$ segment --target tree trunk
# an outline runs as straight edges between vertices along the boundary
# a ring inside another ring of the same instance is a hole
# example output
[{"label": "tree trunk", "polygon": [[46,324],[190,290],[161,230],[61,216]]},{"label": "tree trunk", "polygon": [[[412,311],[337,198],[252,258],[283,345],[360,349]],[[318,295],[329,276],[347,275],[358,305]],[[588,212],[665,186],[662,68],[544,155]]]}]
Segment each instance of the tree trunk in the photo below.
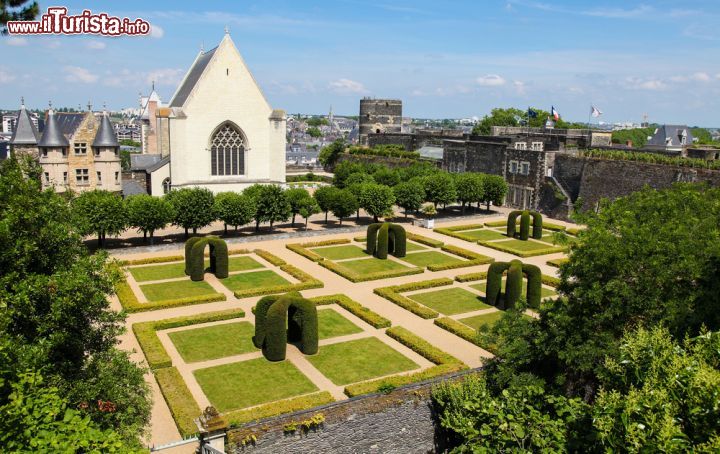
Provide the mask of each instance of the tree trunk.
[{"label": "tree trunk", "polygon": [[154,230],[150,230],[150,245],[153,245],[154,243]]},{"label": "tree trunk", "polygon": [[296,217],[296,213],[293,213],[292,217],[291,226],[294,227]]},{"label": "tree trunk", "polygon": [[490,211],[490,201],[488,201],[486,206],[487,207],[486,210],[489,211]]},{"label": "tree trunk", "polygon": [[188,230],[187,226],[186,228],[185,226],[185,238],[187,239],[189,235]]},{"label": "tree trunk", "polygon": [[358,208],[356,215],[356,222],[359,222],[359,211],[360,211]]},{"label": "tree trunk", "polygon": [[462,202],[461,210],[461,214],[465,215],[465,202]]},{"label": "tree trunk", "polygon": [[339,226],[342,226],[342,217],[337,218],[339,219]]},{"label": "tree trunk", "polygon": [[305,226],[304,230],[307,231],[308,221],[309,218],[305,218]]},{"label": "tree trunk", "polygon": [[255,229],[256,232],[260,231],[259,230],[260,221],[258,220],[256,220]]},{"label": "tree trunk", "polygon": [[373,217],[375,223],[378,223],[379,221],[378,217],[379,216],[375,215]]},{"label": "tree trunk", "polygon": [[224,223],[224,235],[227,236],[227,223]]},{"label": "tree trunk", "polygon": [[328,224],[328,211],[325,211],[325,224]]},{"label": "tree trunk", "polygon": [[102,233],[100,232],[98,232],[98,248],[102,248],[103,244],[102,237]]},{"label": "tree trunk", "polygon": [[404,211],[404,216],[407,220],[408,216],[408,211],[406,208]]},{"label": "tree trunk", "polygon": [[193,227],[193,235],[196,235],[197,233],[197,227]]},{"label": "tree trunk", "polygon": [[143,230],[144,238],[144,242],[147,243],[147,231],[145,230]]},{"label": "tree trunk", "polygon": [[274,220],[270,220],[270,230],[274,229],[273,228]]}]

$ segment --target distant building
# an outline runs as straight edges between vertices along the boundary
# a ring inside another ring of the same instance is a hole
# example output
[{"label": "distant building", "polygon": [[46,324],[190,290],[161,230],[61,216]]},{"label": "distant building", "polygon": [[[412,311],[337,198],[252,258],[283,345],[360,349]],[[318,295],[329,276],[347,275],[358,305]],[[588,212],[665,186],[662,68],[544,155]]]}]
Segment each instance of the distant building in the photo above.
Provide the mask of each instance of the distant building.
[{"label": "distant building", "polygon": [[645,148],[652,150],[661,150],[682,153],[689,146],[693,144],[693,137],[690,128],[685,125],[664,125],[655,129],[654,133],[646,144]]},{"label": "distant building", "polygon": [[[2,133],[12,134],[15,130],[16,122],[19,112],[13,112],[2,116]],[[34,113],[28,112],[31,121],[34,125],[37,130],[41,129],[40,121],[38,115]]]},{"label": "distant building", "polygon": [[402,133],[402,101],[395,99],[378,99],[364,98],[360,100],[359,123],[359,145],[368,145],[368,136],[371,134]]}]

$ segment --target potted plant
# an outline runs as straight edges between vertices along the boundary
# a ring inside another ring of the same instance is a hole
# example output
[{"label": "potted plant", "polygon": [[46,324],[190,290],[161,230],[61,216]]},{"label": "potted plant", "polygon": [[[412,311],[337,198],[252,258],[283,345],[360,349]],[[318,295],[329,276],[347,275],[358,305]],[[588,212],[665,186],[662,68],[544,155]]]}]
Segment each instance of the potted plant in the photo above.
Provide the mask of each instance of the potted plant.
[{"label": "potted plant", "polygon": [[434,229],[434,217],[437,213],[436,207],[432,204],[425,204],[421,209],[421,211],[425,217],[422,221],[422,226],[429,229]]}]

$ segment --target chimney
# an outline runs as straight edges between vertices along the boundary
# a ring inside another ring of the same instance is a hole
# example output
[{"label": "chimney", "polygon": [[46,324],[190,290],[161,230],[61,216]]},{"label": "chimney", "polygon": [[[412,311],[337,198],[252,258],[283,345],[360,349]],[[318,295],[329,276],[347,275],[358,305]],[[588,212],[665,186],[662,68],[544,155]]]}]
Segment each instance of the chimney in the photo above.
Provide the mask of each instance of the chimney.
[{"label": "chimney", "polygon": [[626,142],[626,146],[630,148],[634,147],[633,146],[633,144],[632,140],[627,140]]}]

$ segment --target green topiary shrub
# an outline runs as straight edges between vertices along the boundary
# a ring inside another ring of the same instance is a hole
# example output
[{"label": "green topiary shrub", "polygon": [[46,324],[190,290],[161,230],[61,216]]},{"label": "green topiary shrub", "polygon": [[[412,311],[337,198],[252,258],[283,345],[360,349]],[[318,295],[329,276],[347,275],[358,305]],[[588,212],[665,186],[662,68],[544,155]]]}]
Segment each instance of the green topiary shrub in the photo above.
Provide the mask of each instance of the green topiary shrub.
[{"label": "green topiary shrub", "polygon": [[529,307],[538,309],[540,305],[542,292],[542,284],[541,271],[538,266],[530,264],[522,264],[522,270],[527,278],[527,288],[526,299]]},{"label": "green topiary shrub", "polygon": [[503,273],[509,268],[509,263],[505,262],[492,262],[487,272],[486,295],[486,303],[492,306],[498,306],[500,303]]},{"label": "green topiary shrub", "polygon": [[506,231],[508,237],[514,238],[515,234],[516,227],[517,217],[521,215],[522,211],[511,211],[508,217]]},{"label": "green topiary shrub", "polygon": [[390,237],[390,241],[392,242],[392,246],[389,251],[396,257],[405,257],[406,253],[407,242],[406,231],[401,225],[397,224],[389,223]]},{"label": "green topiary shrub", "polygon": [[520,217],[521,220],[520,225],[520,240],[524,241],[528,240],[530,231],[530,215],[528,211],[523,211]]},{"label": "green topiary shrub", "polygon": [[377,246],[375,249],[375,256],[380,259],[387,259],[388,250],[389,246],[389,223],[383,223],[378,232],[378,237]]},{"label": "green topiary shrub", "polygon": [[265,297],[260,300],[256,307],[256,329],[253,341],[257,348],[261,348],[266,359],[273,361],[283,361],[286,356],[286,345],[288,340],[300,343],[300,350],[305,354],[315,354],[318,350],[318,325],[316,304],[304,298],[297,291],[285,295]]},{"label": "green topiary shrub", "polygon": [[188,239],[185,243],[184,247],[185,251],[185,258],[184,256],[185,264],[185,275],[192,275],[190,263],[192,256],[192,249],[194,245],[198,242],[203,240],[203,237],[193,237]]},{"label": "green topiary shrub", "polygon": [[515,307],[522,293],[523,265],[519,260],[514,260],[510,262],[507,275],[504,303],[500,309],[507,309]]},{"label": "green topiary shrub", "polygon": [[228,273],[229,261],[227,244],[221,239],[215,236],[208,236],[206,237],[193,237],[186,241],[185,246],[185,273],[190,276],[192,281],[200,281],[204,280],[204,251],[206,246],[210,245],[210,272],[214,273],[218,278],[228,278]]},{"label": "green topiary shrub", "polygon": [[366,236],[366,253],[370,255],[374,255],[377,247],[377,241],[378,231],[383,224],[381,223],[375,223],[369,225],[367,229]]},{"label": "green topiary shrub", "polygon": [[541,239],[543,235],[543,218],[541,214],[535,211],[530,211],[530,214],[533,218],[532,223],[533,228],[532,231],[532,238],[537,239]]},{"label": "green topiary shrub", "polygon": [[217,278],[222,279],[227,278],[229,274],[229,265],[228,248],[225,241],[217,237],[208,237],[207,241],[210,247],[210,272],[214,274]]}]

